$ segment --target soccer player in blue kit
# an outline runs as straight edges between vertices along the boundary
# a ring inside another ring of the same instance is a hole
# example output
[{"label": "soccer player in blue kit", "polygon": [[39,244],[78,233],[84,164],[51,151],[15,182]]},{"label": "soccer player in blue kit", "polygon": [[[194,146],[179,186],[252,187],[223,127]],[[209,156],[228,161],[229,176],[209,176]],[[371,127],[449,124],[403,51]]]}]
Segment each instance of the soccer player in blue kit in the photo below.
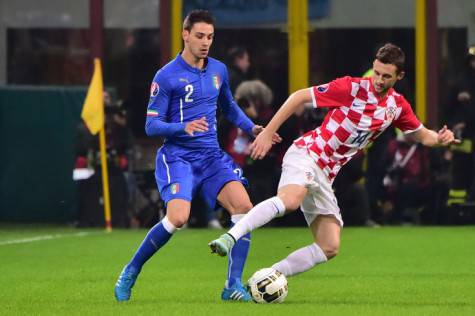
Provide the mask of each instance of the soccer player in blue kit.
[{"label": "soccer player in blue kit", "polygon": [[[175,231],[186,223],[189,218],[192,198],[198,193],[210,207],[214,208],[217,200],[231,215],[231,221],[236,224],[252,207],[249,197],[243,185],[246,181],[242,174],[242,169],[218,146],[216,126],[216,112],[218,104],[222,113],[228,120],[247,133],[255,136],[263,130],[262,126],[255,125],[241,110],[233,99],[229,86],[227,69],[224,64],[207,56],[214,37],[214,18],[208,11],[196,10],[189,13],[184,21],[182,35],[184,42],[184,49],[177,57],[158,71],[152,82],[150,99],[147,110],[146,133],[150,136],[165,136],[165,143],[157,152],[155,176],[160,193],[167,206],[166,216],[150,230],[129,263],[123,269],[115,286],[115,296],[118,301],[126,301],[130,299],[132,288],[145,262],[167,242]],[[251,297],[241,282],[242,271],[247,257],[250,241],[250,233],[237,241],[229,257],[227,278],[221,297],[224,300],[251,301]],[[280,142],[280,137],[276,134],[273,141]]]}]

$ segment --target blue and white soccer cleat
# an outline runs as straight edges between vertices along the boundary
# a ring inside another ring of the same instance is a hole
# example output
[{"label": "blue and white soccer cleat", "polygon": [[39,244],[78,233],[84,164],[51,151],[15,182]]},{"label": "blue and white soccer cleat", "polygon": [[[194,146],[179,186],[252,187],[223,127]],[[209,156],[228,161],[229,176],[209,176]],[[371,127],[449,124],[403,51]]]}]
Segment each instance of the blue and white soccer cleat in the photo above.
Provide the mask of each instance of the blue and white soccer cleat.
[{"label": "blue and white soccer cleat", "polygon": [[227,301],[236,301],[247,302],[252,300],[251,296],[247,290],[241,283],[237,282],[234,285],[229,288],[224,288],[221,295],[222,300]]},{"label": "blue and white soccer cleat", "polygon": [[230,234],[227,233],[222,235],[217,239],[212,241],[208,244],[211,249],[211,253],[216,253],[220,256],[224,256],[228,255],[234,245],[236,241],[234,239]]},{"label": "blue and white soccer cleat", "polygon": [[139,273],[132,268],[125,266],[120,275],[115,285],[114,291],[116,299],[120,302],[129,300],[131,295],[131,291],[136,281],[137,277]]}]

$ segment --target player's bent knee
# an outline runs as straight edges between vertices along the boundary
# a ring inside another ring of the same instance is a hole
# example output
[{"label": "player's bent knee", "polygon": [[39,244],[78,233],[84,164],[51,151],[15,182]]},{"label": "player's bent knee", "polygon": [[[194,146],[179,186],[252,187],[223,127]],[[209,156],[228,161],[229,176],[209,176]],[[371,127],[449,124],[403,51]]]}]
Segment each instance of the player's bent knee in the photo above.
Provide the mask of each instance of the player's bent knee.
[{"label": "player's bent knee", "polygon": [[232,214],[246,214],[253,207],[252,203],[248,200],[247,201],[243,201],[229,206],[228,211]]},{"label": "player's bent knee", "polygon": [[301,203],[302,202],[298,199],[293,197],[287,196],[286,195],[285,199],[282,199],[284,203],[285,207],[287,211],[294,211],[298,209]]},{"label": "player's bent knee", "polygon": [[171,216],[167,215],[167,216],[169,220],[176,228],[180,228],[185,225],[188,221],[189,216],[185,215],[177,215]]},{"label": "player's bent knee", "polygon": [[247,201],[242,203],[237,207],[236,212],[236,214],[244,214],[248,212],[250,212],[248,211],[254,207],[250,201]]},{"label": "player's bent knee", "polygon": [[339,245],[333,244],[322,244],[324,245],[320,245],[320,247],[325,254],[325,256],[328,258],[326,259],[331,259],[337,256],[339,251]]}]

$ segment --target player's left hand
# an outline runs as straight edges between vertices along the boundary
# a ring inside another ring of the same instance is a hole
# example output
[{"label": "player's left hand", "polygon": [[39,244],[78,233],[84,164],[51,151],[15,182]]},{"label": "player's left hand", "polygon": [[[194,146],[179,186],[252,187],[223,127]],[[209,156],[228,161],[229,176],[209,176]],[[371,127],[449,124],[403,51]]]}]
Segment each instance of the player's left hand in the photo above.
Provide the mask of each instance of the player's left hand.
[{"label": "player's left hand", "polygon": [[449,130],[445,124],[441,130],[439,130],[437,138],[438,143],[443,146],[447,146],[451,144],[459,144],[461,141],[459,139],[455,139],[454,134],[450,129]]},{"label": "player's left hand", "polygon": [[254,141],[251,145],[250,147],[251,153],[251,158],[255,160],[258,159],[263,159],[272,146],[273,142],[273,139],[274,135],[272,135],[263,130],[263,131],[259,133]]},{"label": "player's left hand", "polygon": [[[264,129],[264,127],[260,125],[255,125],[252,130],[252,132],[254,136],[258,136]],[[282,139],[278,133],[275,133],[272,138],[272,145],[276,144],[277,143],[281,143],[282,141]]]}]

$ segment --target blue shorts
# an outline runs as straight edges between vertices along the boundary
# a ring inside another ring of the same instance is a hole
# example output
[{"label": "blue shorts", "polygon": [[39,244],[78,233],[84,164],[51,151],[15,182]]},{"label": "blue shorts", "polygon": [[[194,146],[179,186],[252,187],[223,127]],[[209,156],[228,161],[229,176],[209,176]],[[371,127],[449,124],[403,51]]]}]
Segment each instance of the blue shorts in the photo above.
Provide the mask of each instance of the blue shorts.
[{"label": "blue shorts", "polygon": [[182,199],[190,201],[198,194],[206,203],[211,209],[215,209],[217,196],[226,183],[233,181],[238,181],[247,187],[247,180],[243,175],[241,167],[236,164],[230,156],[218,148],[208,149],[187,149],[180,147],[167,144],[160,148],[157,153],[155,175],[157,184],[161,197],[166,204],[173,199]]}]

